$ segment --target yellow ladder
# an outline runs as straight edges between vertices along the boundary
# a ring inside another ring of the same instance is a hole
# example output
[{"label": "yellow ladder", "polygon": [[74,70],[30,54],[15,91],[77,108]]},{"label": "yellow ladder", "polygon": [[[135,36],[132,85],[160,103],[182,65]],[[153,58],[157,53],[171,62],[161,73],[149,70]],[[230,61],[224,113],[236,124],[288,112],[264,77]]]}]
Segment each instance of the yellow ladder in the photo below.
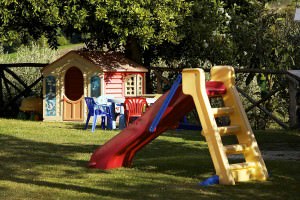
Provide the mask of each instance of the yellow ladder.
[{"label": "yellow ladder", "polygon": [[[235,87],[235,78],[234,69],[229,66],[216,66],[211,69],[210,81],[222,81],[226,89],[226,93],[221,95],[224,103],[224,107],[218,108],[212,108],[206,91],[205,72],[201,69],[196,68],[184,69],[182,73],[182,85],[184,93],[192,96],[198,113],[203,130],[202,133],[206,139],[216,172],[219,177],[220,184],[234,185],[237,182],[253,180],[266,180],[268,176],[267,170],[254,135],[241,102],[237,91]],[[230,164],[227,156],[233,154],[240,154],[244,156],[246,162],[240,163]],[[224,145],[221,138],[228,135],[235,135],[239,144],[228,145]],[[222,116],[228,116],[230,120],[230,125],[228,126],[218,127],[215,118]]]}]

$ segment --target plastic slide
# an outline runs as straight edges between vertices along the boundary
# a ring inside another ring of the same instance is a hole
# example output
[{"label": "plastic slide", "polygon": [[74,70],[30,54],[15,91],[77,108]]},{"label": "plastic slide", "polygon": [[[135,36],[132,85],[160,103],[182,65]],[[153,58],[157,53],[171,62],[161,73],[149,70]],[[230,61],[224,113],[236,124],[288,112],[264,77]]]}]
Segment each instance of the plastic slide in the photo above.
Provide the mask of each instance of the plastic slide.
[{"label": "plastic slide", "polygon": [[122,131],[117,135],[100,147],[93,153],[89,162],[89,167],[103,169],[109,169],[121,167],[125,167],[130,166],[133,158],[137,151],[141,149],[162,133],[167,130],[176,128],[183,117],[195,107],[192,97],[188,95],[184,95],[182,92],[182,88],[183,87],[179,86],[176,91],[171,101],[163,114],[161,119],[155,131],[151,133],[149,130],[151,124],[166,98],[168,93],[165,94],[156,101],[147,111],[143,116],[139,118]]}]

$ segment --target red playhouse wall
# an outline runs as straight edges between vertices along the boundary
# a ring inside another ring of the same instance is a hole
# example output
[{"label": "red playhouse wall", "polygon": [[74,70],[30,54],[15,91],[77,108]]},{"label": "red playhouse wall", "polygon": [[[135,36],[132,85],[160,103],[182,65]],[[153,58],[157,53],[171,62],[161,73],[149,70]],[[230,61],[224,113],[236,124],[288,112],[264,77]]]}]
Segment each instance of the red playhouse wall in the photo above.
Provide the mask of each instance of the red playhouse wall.
[{"label": "red playhouse wall", "polygon": [[105,72],[104,75],[104,94],[112,96],[116,98],[120,98],[125,97],[125,80],[126,76],[138,74],[142,76],[143,78],[143,95],[145,92],[145,73],[139,72]]}]

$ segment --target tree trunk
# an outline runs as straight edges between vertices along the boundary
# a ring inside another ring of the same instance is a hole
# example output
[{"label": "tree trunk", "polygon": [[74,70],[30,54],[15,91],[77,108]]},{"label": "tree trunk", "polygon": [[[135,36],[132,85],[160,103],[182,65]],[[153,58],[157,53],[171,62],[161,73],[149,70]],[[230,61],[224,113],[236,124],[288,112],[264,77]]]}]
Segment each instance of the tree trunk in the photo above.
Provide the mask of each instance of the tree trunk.
[{"label": "tree trunk", "polygon": [[126,57],[134,61],[139,64],[143,64],[142,61],[142,52],[139,46],[137,39],[135,38],[129,37],[131,38],[128,38],[125,49],[125,53]]},{"label": "tree trunk", "polygon": [[127,43],[125,48],[126,50],[125,51],[126,57],[136,62],[137,63],[142,65],[148,69],[148,71],[146,74],[146,80],[148,84],[146,84],[146,93],[150,94],[153,93],[153,86],[151,82],[150,70],[150,66],[152,58],[153,53],[152,52],[150,49],[143,51],[138,42],[136,38],[129,37],[131,38],[128,38]]}]

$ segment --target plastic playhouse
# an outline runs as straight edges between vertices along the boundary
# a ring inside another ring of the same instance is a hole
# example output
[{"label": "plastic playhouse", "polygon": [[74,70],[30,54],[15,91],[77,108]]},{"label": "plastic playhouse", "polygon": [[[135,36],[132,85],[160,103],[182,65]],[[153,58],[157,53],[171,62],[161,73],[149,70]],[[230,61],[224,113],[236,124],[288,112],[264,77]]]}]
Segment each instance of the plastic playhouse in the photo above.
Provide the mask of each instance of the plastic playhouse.
[{"label": "plastic playhouse", "polygon": [[44,78],[43,81],[43,121],[73,121],[84,122],[88,117],[88,108],[85,103],[84,97],[112,96],[116,98],[123,98],[126,96],[139,96],[145,93],[146,83],[145,75],[148,70],[144,67],[132,61],[121,54],[116,52],[108,52],[77,50],[75,51],[71,51],[43,68],[41,72]]},{"label": "plastic playhouse", "polygon": [[[147,111],[143,116],[139,118],[102,146],[95,150],[89,162],[89,166],[93,168],[108,169],[130,166],[137,151],[138,151],[166,130],[171,129],[177,126],[179,121],[189,112],[196,107],[202,127],[202,134],[206,139],[218,179],[220,184],[234,185],[237,182],[253,180],[258,180],[262,181],[267,179],[268,173],[253,133],[235,87],[235,79],[234,68],[227,66],[216,66],[211,69],[210,80],[206,82],[204,70],[195,68],[184,69],[181,75],[177,79],[170,90],[156,101]],[[245,162],[241,163],[230,164],[227,157],[232,154],[240,154],[244,156]],[[224,145],[221,138],[229,135],[236,136],[238,143],[231,145]],[[218,126],[216,122],[216,117],[228,116],[230,120],[230,126]],[[217,98],[222,98],[224,107],[216,108],[212,108],[209,98]]]}]

